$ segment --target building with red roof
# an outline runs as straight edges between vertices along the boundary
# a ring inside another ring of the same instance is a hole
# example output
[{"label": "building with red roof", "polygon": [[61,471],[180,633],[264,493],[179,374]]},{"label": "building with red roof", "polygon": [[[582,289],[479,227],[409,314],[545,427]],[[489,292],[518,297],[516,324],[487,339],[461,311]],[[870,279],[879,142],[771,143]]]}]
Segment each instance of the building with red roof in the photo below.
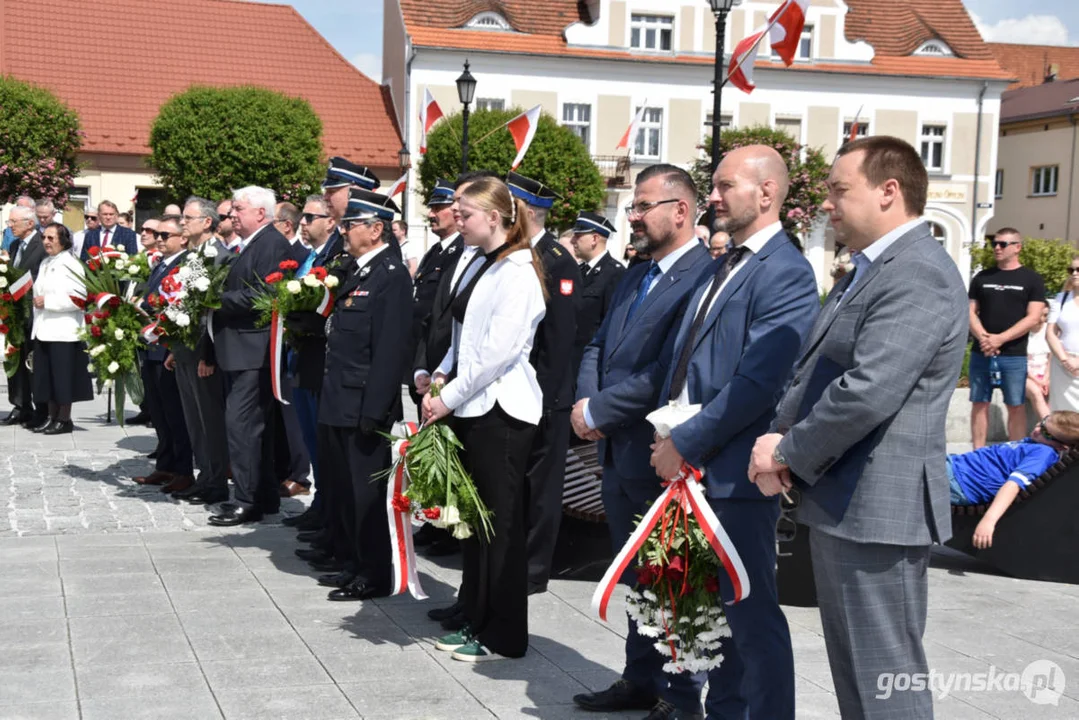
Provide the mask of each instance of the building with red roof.
[{"label": "building with red roof", "polygon": [[232,0],[95,0],[91,3],[74,0],[0,0],[0,72],[48,88],[78,112],[85,135],[82,158],[86,167],[76,182],[75,203],[111,199],[125,211],[138,191],[140,209],[160,198],[151,168],[146,165],[150,127],[163,101],[193,85],[229,86],[254,84],[308,100],[323,123],[323,147],[327,156],[340,155],[369,166],[388,184],[397,178],[402,139],[389,90],[360,73],[290,6]]}]

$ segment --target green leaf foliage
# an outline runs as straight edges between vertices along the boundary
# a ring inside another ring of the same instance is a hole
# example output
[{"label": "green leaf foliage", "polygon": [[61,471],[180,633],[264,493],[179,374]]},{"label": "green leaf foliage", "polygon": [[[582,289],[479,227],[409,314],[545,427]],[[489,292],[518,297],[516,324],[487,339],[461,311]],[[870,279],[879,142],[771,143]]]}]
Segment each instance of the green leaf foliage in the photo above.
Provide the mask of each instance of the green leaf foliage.
[{"label": "green leaf foliage", "polygon": [[0,80],[0,202],[12,202],[19,195],[26,194],[38,199],[51,199],[59,207],[66,205],[68,192],[78,172],[77,154],[81,146],[83,136],[77,114],[54,96],[50,91],[4,75]]},{"label": "green leaf foliage", "polygon": [[[789,233],[802,236],[806,235],[821,212],[820,208],[827,195],[826,181],[830,171],[830,166],[821,150],[802,145],[784,131],[766,126],[756,126],[748,128],[734,128],[725,130],[720,137],[720,151],[722,156],[736,148],[758,144],[774,147],[784,159],[790,172],[790,188],[781,212],[781,219],[785,228]],[[699,202],[705,204],[712,187],[711,174],[711,135],[706,135],[699,147],[703,154],[695,163],[690,172],[697,186]]]},{"label": "green leaf foliage", "polygon": [[306,195],[317,191],[324,169],[320,119],[306,100],[257,87],[212,88],[195,86],[171,98],[163,104],[151,128],[149,164],[157,170],[159,181],[168,191],[171,199],[178,202],[191,195],[217,199],[230,195],[234,189],[250,185],[272,188],[281,200],[302,201]]},{"label": "green leaf foliage", "polygon": [[[1068,277],[1067,270],[1072,259],[1076,254],[1076,248],[1065,240],[1054,239],[1025,238],[1019,257],[1021,264],[1036,271],[1043,279],[1048,293],[1055,294],[1061,290]],[[986,268],[995,267],[995,263],[992,246],[986,242],[973,247],[971,251],[971,265],[972,275]]]},{"label": "green leaf foliage", "polygon": [[[600,211],[605,195],[605,183],[586,147],[572,131],[559,125],[550,115],[542,112],[533,141],[517,172],[542,182],[561,196],[550,210],[547,223],[549,229],[563,229],[572,225],[579,211]],[[482,110],[471,113],[469,119],[469,170],[490,169],[504,177],[509,170],[517,152],[509,129],[497,129],[522,112],[521,107],[507,110]],[[419,163],[420,187],[417,191],[425,201],[438,178],[454,179],[461,171],[462,115],[458,113],[442,118],[427,136],[427,151]]]}]

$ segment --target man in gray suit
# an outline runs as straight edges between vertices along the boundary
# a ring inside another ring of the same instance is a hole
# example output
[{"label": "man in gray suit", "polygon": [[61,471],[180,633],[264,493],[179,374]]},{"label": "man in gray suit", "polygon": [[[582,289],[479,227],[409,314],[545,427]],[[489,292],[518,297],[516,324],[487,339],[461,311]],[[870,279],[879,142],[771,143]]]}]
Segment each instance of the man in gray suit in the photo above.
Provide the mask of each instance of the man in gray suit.
[{"label": "man in gray suit", "polygon": [[802,491],[798,519],[810,528],[813,569],[833,680],[843,718],[932,718],[932,690],[897,692],[882,698],[878,682],[882,673],[928,673],[922,641],[927,613],[927,574],[931,544],[945,542],[951,535],[948,479],[945,462],[945,418],[962,362],[968,330],[965,286],[951,258],[922,221],[929,179],[918,153],[907,142],[884,135],[852,141],[839,151],[828,182],[829,195],[824,205],[838,239],[854,251],[855,269],[834,287],[809,337],[771,429],[754,445],[749,475],[766,496],[795,485]]}]

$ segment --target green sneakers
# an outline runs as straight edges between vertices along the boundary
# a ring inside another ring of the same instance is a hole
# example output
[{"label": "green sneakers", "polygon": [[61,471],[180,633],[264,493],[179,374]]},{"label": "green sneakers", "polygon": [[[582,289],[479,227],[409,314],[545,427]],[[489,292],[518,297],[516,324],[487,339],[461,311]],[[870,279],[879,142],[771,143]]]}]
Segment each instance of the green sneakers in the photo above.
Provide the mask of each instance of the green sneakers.
[{"label": "green sneakers", "polygon": [[476,663],[485,661],[505,659],[504,657],[496,654],[485,648],[479,640],[473,639],[467,643],[455,649],[452,654],[452,658],[459,661]]},{"label": "green sneakers", "polygon": [[438,639],[435,644],[435,648],[439,650],[452,652],[468,644],[471,640],[471,630],[467,625],[460,629]]}]

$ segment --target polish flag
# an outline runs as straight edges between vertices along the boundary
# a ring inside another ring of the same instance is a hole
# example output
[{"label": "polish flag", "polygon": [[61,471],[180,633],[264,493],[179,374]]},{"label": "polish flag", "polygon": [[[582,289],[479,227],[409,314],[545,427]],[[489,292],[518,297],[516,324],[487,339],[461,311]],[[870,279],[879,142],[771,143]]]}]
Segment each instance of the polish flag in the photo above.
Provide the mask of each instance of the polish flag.
[{"label": "polish flag", "polygon": [[420,112],[420,122],[422,130],[420,145],[420,154],[426,154],[426,137],[431,128],[437,121],[443,117],[443,112],[432,95],[429,89],[425,89],[425,96],[424,103]]},{"label": "polish flag", "polygon": [[858,119],[865,105],[859,107],[859,109],[852,122],[848,141],[852,142],[856,140],[858,136],[859,127],[859,121]]},{"label": "polish flag", "polygon": [[644,114],[647,108],[647,101],[646,99],[637,112],[626,131],[620,140],[615,149],[627,149],[631,138],[635,139],[637,129],[641,122]]},{"label": "polish flag", "polygon": [[757,55],[760,41],[766,30],[759,30],[740,41],[734,49],[728,69],[728,80],[736,87],[746,93],[751,93],[755,86],[753,82],[753,70]]},{"label": "polish flag", "polygon": [[406,171],[404,175],[395,182],[386,193],[386,197],[394,197],[404,191],[407,183],[408,175],[408,171]]},{"label": "polish flag", "polygon": [[536,132],[542,107],[538,105],[511,120],[506,125],[513,137],[518,153],[512,164],[511,170],[515,170],[520,164],[528,150]]},{"label": "polish flag", "polygon": [[792,65],[797,55],[802,34],[806,20],[806,13],[809,0],[786,0],[769,19],[770,25],[769,33],[772,51],[781,58],[786,66]]}]

